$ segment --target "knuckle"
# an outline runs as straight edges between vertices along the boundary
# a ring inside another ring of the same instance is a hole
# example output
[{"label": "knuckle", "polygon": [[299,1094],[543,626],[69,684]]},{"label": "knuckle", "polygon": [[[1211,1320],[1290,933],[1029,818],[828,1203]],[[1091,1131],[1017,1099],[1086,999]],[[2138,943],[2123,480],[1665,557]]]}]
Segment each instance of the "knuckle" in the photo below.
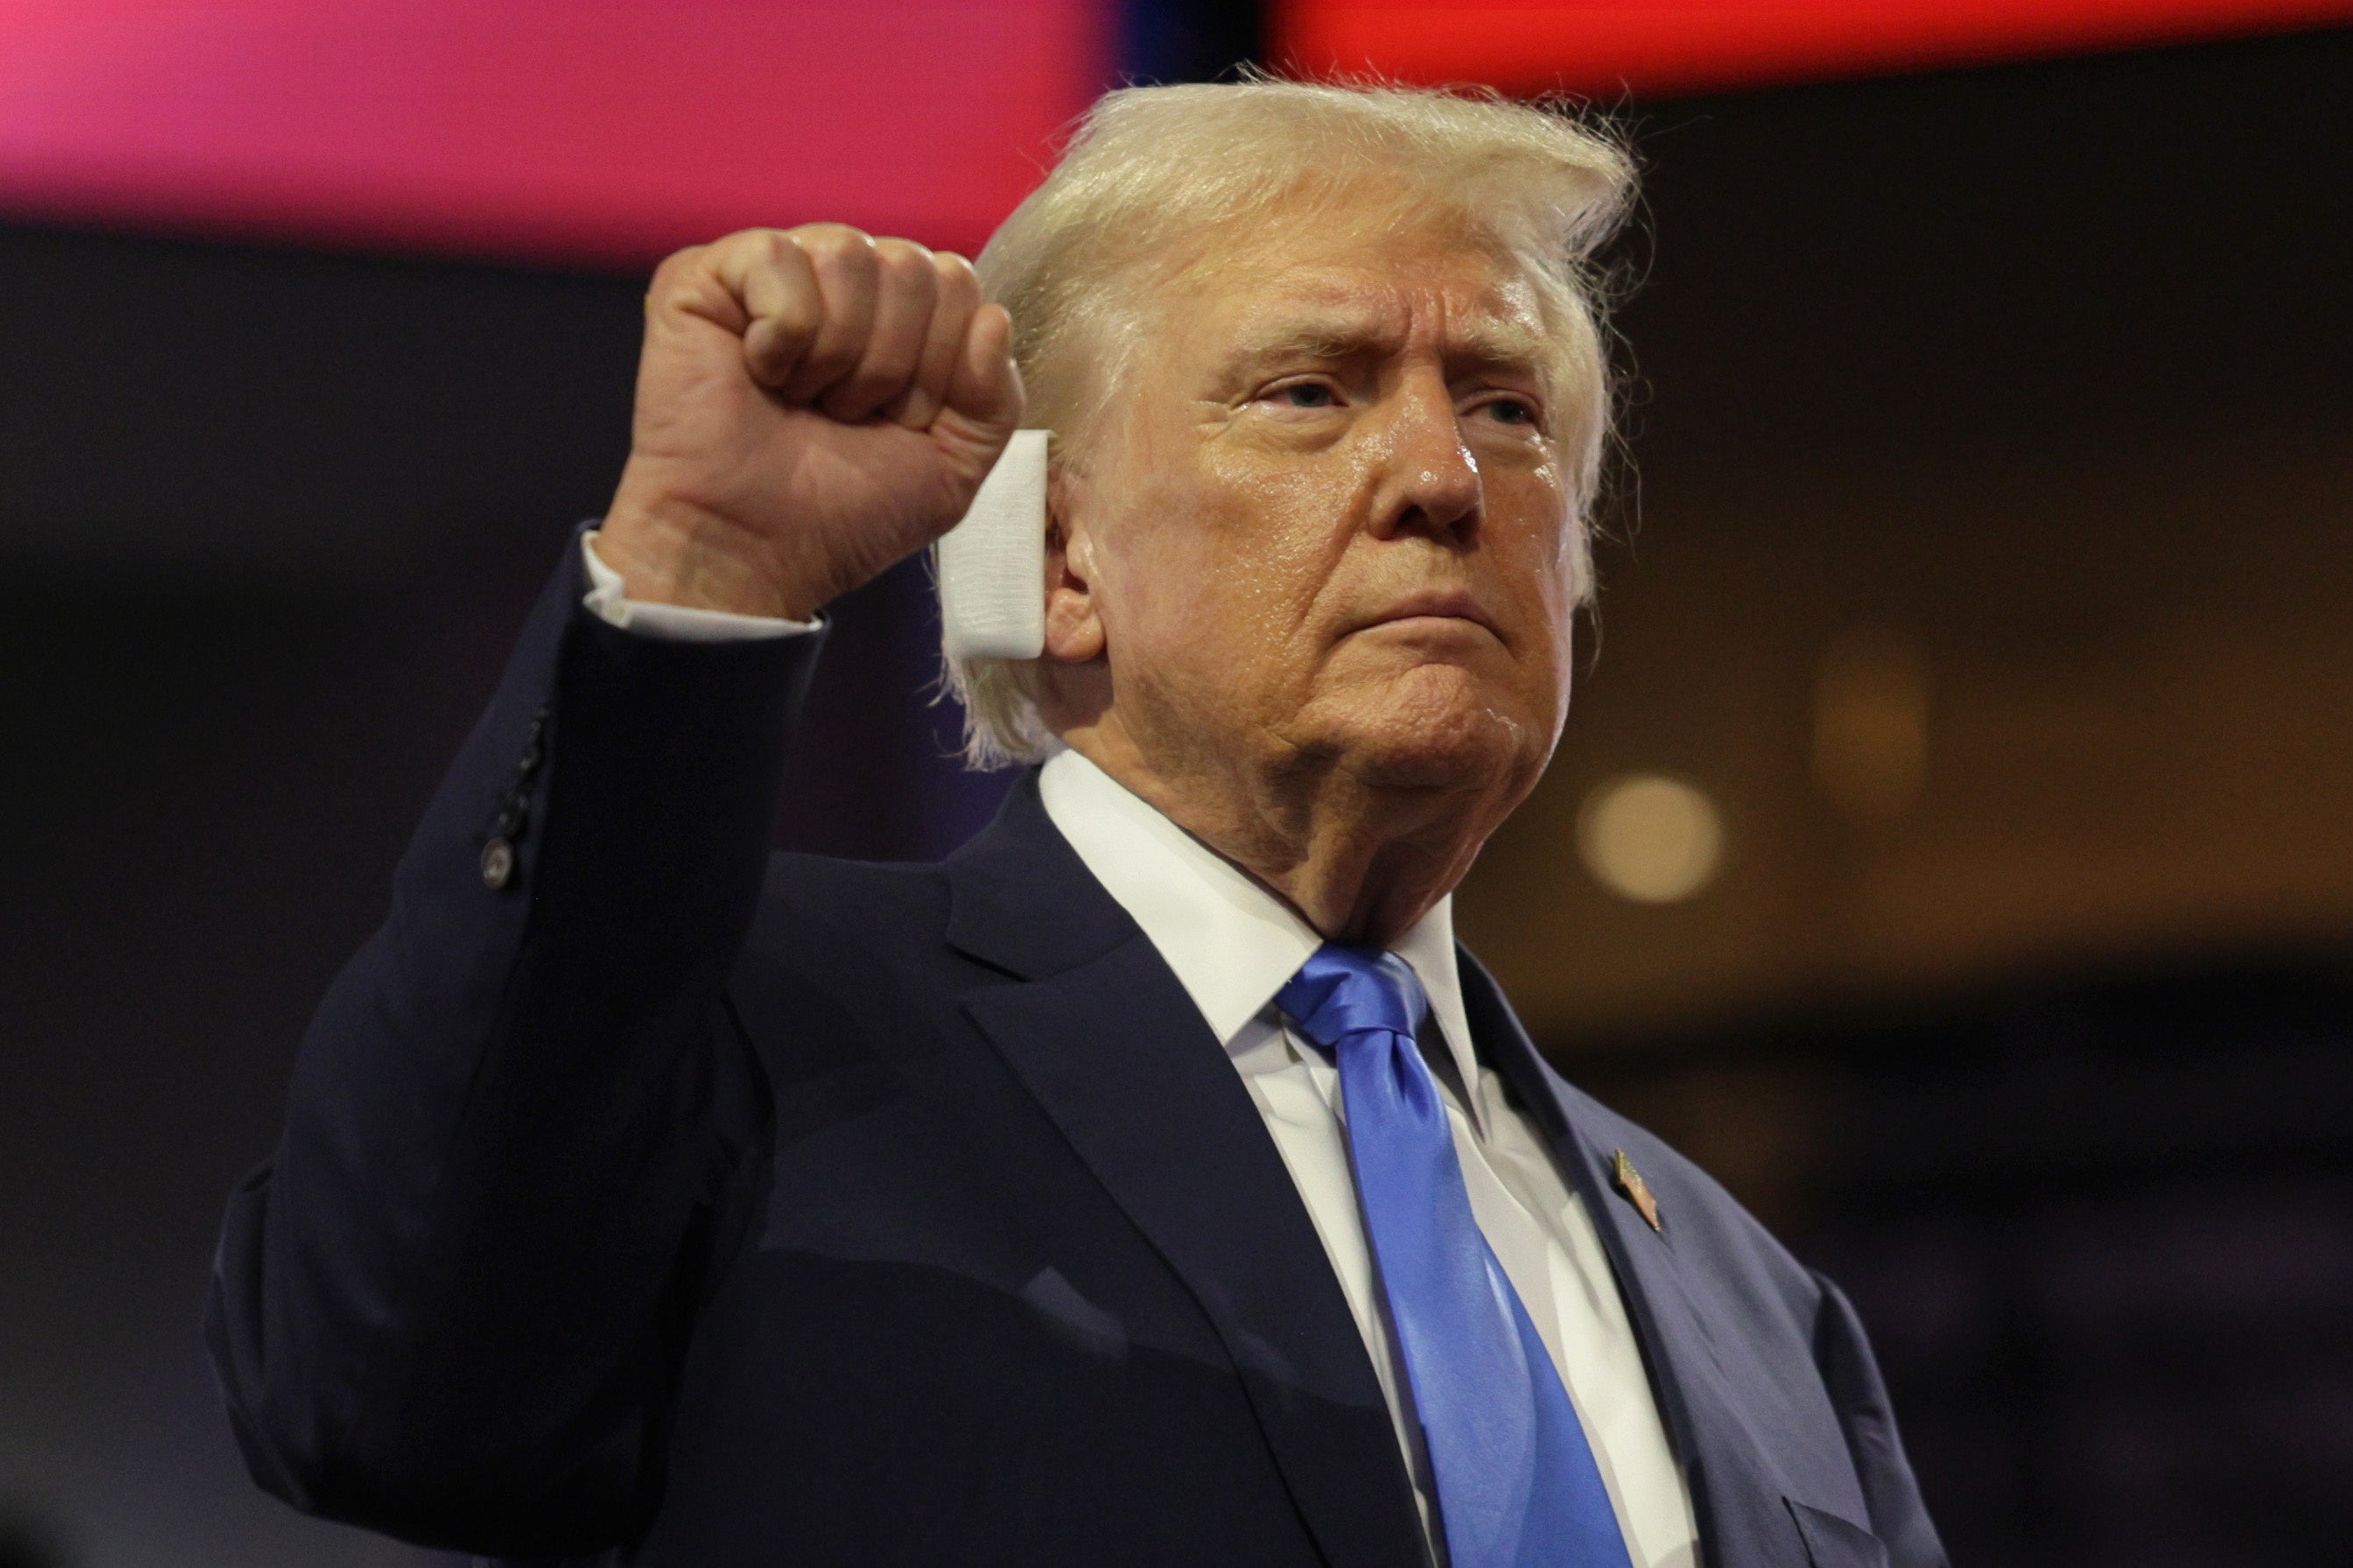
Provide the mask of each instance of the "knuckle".
[{"label": "knuckle", "polygon": [[799,252],[792,235],[778,229],[748,230],[746,237],[752,258],[772,267],[789,266]]},{"label": "knuckle", "polygon": [[828,223],[803,226],[789,231],[789,237],[812,261],[819,265],[871,262],[875,255],[875,241],[867,234],[848,225]]},{"label": "knuckle", "polygon": [[711,266],[732,270],[756,266],[772,255],[774,230],[752,228],[734,231],[702,247]]},{"label": "knuckle", "polygon": [[693,270],[702,261],[710,247],[693,245],[670,253],[657,265],[649,281],[647,292],[649,303],[662,300],[678,291],[683,276]]},{"label": "knuckle", "polygon": [[892,250],[878,253],[877,262],[882,286],[891,293],[904,299],[931,299],[935,293],[934,275],[926,256],[912,250]]},{"label": "knuckle", "polygon": [[981,292],[977,278],[968,262],[959,266],[937,270],[939,298],[944,301],[951,301],[966,313],[976,309],[980,301]]},{"label": "knuckle", "polygon": [[887,237],[874,242],[878,260],[886,268],[895,273],[928,272],[933,252],[918,243],[902,238]]}]

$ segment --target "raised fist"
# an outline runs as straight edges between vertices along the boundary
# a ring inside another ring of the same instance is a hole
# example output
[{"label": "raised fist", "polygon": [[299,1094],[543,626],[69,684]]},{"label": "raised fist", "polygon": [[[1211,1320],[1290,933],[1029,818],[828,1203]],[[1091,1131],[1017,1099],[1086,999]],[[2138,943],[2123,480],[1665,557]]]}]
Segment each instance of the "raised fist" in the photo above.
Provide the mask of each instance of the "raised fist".
[{"label": "raised fist", "polygon": [[963,258],[835,224],[746,231],[670,257],[656,272],[649,292],[630,455],[596,544],[599,556],[623,576],[631,598],[801,619],[933,541],[959,520],[1023,414],[1023,391],[1009,353],[1011,322],[1001,307],[981,303],[972,268]]}]

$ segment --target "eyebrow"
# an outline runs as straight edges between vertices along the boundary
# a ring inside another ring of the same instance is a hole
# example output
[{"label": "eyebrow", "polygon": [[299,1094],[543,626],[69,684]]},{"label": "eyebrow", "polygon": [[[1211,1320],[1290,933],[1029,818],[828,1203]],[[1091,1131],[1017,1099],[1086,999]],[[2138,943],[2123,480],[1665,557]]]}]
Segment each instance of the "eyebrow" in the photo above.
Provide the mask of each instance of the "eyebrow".
[{"label": "eyebrow", "polygon": [[[1269,362],[1301,359],[1334,363],[1390,353],[1395,342],[1389,333],[1367,323],[1343,318],[1311,319],[1285,322],[1261,335],[1247,339],[1226,358],[1228,372],[1242,372]],[[1543,337],[1514,323],[1488,321],[1467,325],[1455,332],[1450,358],[1481,368],[1543,370],[1545,359]]]}]

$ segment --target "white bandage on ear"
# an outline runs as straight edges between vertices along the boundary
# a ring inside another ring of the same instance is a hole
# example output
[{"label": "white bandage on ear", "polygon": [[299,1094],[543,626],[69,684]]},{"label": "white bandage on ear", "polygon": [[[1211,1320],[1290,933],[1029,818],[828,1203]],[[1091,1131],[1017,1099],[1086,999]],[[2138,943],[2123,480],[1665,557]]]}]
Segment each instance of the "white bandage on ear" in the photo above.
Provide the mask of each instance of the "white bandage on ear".
[{"label": "white bandage on ear", "polygon": [[951,661],[976,658],[1034,658],[1042,652],[1044,633],[1044,548],[1047,521],[1048,431],[1027,428],[1015,432],[962,521],[937,542],[944,653]]}]

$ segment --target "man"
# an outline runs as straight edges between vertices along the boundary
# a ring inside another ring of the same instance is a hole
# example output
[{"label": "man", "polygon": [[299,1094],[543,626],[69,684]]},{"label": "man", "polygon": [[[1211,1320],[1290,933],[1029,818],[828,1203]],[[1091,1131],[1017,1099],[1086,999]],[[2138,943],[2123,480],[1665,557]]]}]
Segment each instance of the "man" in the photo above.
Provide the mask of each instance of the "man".
[{"label": "man", "polygon": [[[507,675],[404,859],[388,922],[337,982],[303,1046],[280,1149],[232,1201],[210,1329],[240,1439],[261,1482],[301,1507],[462,1551],[661,1563],[1869,1564],[1942,1563],[1852,1311],[1689,1163],[1554,1077],[1451,930],[1450,891],[1544,768],[1565,716],[1589,500],[1607,420],[1600,340],[1579,268],[1624,205],[1629,175],[1613,148],[1537,110],[1437,94],[1267,83],[1119,92],[972,268],[836,226],[744,233],[670,258],[651,285],[633,447],[609,515],[565,556]],[[821,639],[818,610],[950,527],[1023,421],[1055,430],[1041,658],[958,666],[976,754],[1043,761],[988,830],[942,866],[868,866],[764,854],[790,720]]]}]

